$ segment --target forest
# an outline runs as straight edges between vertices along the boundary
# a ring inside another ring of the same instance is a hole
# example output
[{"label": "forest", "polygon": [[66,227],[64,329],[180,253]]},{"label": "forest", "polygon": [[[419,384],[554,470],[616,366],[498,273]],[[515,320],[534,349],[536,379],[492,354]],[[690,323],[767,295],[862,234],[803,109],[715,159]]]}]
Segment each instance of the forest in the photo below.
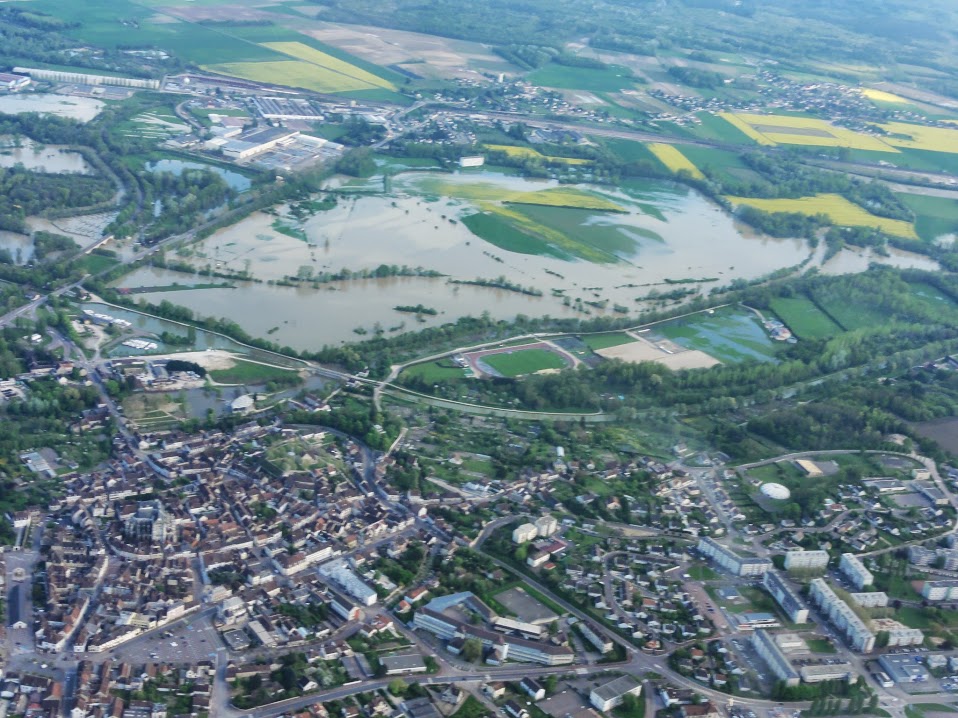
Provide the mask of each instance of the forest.
[{"label": "forest", "polygon": [[115,186],[107,177],[46,173],[28,170],[19,165],[9,168],[0,168],[0,229],[21,233],[29,233],[24,219],[29,216],[42,216],[50,208],[65,209],[80,209],[110,201],[115,193]]}]

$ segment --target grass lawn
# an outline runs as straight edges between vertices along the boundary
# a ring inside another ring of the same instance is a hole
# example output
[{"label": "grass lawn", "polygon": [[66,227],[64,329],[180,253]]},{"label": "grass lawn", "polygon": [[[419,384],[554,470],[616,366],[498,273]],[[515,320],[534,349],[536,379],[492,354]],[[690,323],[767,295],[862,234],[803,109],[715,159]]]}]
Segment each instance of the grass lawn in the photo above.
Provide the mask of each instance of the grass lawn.
[{"label": "grass lawn", "polygon": [[96,274],[111,269],[119,263],[117,259],[110,257],[92,253],[83,256],[79,261],[80,265],[90,274]]},{"label": "grass lawn", "polygon": [[836,649],[832,643],[826,639],[806,639],[806,642],[809,648],[813,653],[828,654],[832,654],[836,653]]},{"label": "grass lawn", "polygon": [[239,360],[230,369],[214,370],[209,372],[210,378],[217,382],[227,384],[255,384],[268,382],[274,379],[287,377],[291,375],[291,370]]},{"label": "grass lawn", "polygon": [[595,350],[608,348],[630,343],[636,341],[633,337],[625,333],[611,333],[609,334],[603,334],[581,337],[581,340],[591,349]]},{"label": "grass lawn", "polygon": [[710,567],[705,565],[694,565],[687,570],[692,579],[701,581],[706,580],[712,580],[720,578],[720,575]]},{"label": "grass lawn", "polygon": [[614,708],[613,711],[614,718],[645,718],[646,700],[644,696],[640,696],[635,699],[628,702],[632,705],[630,710],[625,703]]},{"label": "grass lawn", "polygon": [[471,695],[469,695],[461,707],[452,714],[452,718],[481,718],[490,714],[490,712],[478,699]]},{"label": "grass lawn", "polygon": [[430,362],[412,365],[403,371],[402,374],[408,377],[419,377],[426,381],[438,382],[453,379],[460,379],[467,376],[466,370],[453,364],[450,360],[439,360],[441,361]]},{"label": "grass lawn", "polygon": [[920,282],[910,283],[911,294],[917,299],[937,311],[944,311],[952,313],[957,307],[954,300],[932,285]]},{"label": "grass lawn", "polygon": [[904,606],[895,612],[894,618],[910,628],[928,629],[932,624],[932,620],[924,609],[908,606]]},{"label": "grass lawn", "polygon": [[841,333],[842,329],[836,324],[809,299],[805,296],[777,297],[771,301],[771,307],[781,320],[792,330],[795,335],[803,339],[811,339],[826,338]]},{"label": "grass lawn", "polygon": [[564,358],[554,352],[539,348],[535,348],[505,353],[483,356],[483,361],[503,376],[508,377],[516,377],[544,370],[565,368],[567,364]]}]

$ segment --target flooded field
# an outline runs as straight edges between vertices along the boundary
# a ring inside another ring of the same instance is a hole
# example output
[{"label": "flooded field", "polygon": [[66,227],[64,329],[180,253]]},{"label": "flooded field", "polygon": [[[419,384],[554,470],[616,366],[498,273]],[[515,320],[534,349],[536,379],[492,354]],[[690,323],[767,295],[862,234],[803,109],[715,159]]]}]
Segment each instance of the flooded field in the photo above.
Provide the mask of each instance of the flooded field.
[{"label": "flooded field", "polygon": [[2,136],[0,140],[0,167],[11,167],[21,164],[25,169],[50,173],[89,174],[91,170],[84,157],[79,153],[57,145],[40,145],[25,137]]},{"label": "flooded field", "polygon": [[[486,311],[494,318],[510,319],[518,315],[580,317],[602,314],[638,315],[638,301],[679,288],[703,293],[737,279],[752,279],[805,260],[812,252],[803,241],[775,239],[751,233],[701,194],[666,182],[636,182],[620,189],[529,180],[490,172],[451,174],[412,172],[391,178],[388,195],[380,178],[367,184],[380,192],[342,197],[335,208],[298,219],[282,206],[275,215],[260,212],[186,249],[174,258],[200,269],[251,273],[259,282],[234,282],[235,288],[149,292],[137,295],[152,302],[172,301],[205,316],[224,316],[237,322],[249,332],[298,349],[316,349],[324,345],[358,340],[377,331],[393,333],[441,324]],[[118,287],[149,288],[208,283],[210,278],[145,267],[120,280]],[[479,279],[526,292],[461,284]],[[493,223],[474,232],[466,224],[488,215]],[[376,272],[377,278],[343,279],[344,273]],[[417,268],[439,273],[443,277],[397,276],[417,273]],[[395,308],[420,306],[430,311],[402,312]],[[269,282],[288,282],[292,277],[297,286],[277,286]]]},{"label": "flooded field", "polygon": [[0,113],[11,114],[19,114],[29,112],[35,112],[43,114],[52,114],[77,120],[81,122],[87,122],[96,117],[104,106],[102,101],[91,98],[52,94],[38,94],[29,93],[19,94],[0,95]]}]

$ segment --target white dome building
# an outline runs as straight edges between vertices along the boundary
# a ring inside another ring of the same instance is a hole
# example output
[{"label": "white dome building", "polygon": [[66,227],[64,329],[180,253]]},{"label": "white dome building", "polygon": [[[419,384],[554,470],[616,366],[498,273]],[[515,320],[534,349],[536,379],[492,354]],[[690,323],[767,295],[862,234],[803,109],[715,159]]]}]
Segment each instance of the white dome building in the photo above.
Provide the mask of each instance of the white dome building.
[{"label": "white dome building", "polygon": [[765,483],[760,488],[761,493],[767,497],[774,500],[786,500],[790,498],[790,490],[783,485],[778,483]]}]

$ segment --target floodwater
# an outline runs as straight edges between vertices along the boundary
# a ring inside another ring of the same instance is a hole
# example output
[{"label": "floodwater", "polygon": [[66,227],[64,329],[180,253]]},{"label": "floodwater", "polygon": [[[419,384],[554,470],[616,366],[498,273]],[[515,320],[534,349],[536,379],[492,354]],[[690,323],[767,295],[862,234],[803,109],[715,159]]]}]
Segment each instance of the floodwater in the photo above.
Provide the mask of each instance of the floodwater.
[{"label": "floodwater", "polygon": [[249,189],[252,181],[247,177],[237,172],[228,170],[219,166],[205,163],[185,161],[177,159],[162,159],[157,161],[146,164],[146,169],[151,172],[170,172],[178,176],[186,169],[205,169],[219,174],[231,188],[239,192],[243,192]]},{"label": "floodwater", "polygon": [[0,113],[11,114],[19,114],[29,112],[35,112],[43,114],[51,114],[74,119],[85,123],[96,117],[104,106],[102,101],[91,98],[52,94],[41,94],[27,93],[21,94],[0,95]]},{"label": "floodwater", "polygon": [[20,164],[26,169],[52,173],[89,174],[91,170],[84,157],[79,153],[58,145],[40,145],[25,137],[15,138],[7,136],[0,138],[0,167],[8,168]]},{"label": "floodwater", "polygon": [[[580,186],[616,202],[626,211],[619,213],[537,206],[528,209],[529,214],[604,254],[604,263],[509,251],[473,235],[460,220],[497,192],[531,192],[559,186],[555,182],[531,180],[489,172],[454,174],[412,172],[392,178],[392,194],[356,195],[341,199],[335,208],[299,222],[288,217],[284,207],[277,208],[279,217],[260,212],[205,239],[174,258],[200,268],[251,273],[261,282],[234,282],[236,289],[202,289],[136,295],[154,303],[166,300],[191,308],[200,315],[231,318],[250,333],[298,349],[317,349],[325,345],[359,340],[380,331],[390,334],[451,322],[465,315],[512,319],[517,315],[585,318],[601,314],[638,315],[640,298],[677,289],[708,291],[737,279],[753,279],[806,260],[812,252],[802,240],[775,239],[752,233],[703,196],[687,188],[664,182],[642,182],[617,190]],[[398,277],[363,279],[282,287],[267,282],[348,270],[372,270],[381,265],[417,267],[442,273],[444,278]],[[117,286],[130,288],[223,281],[147,267],[124,277]],[[537,290],[541,297],[506,290],[455,284],[448,280],[500,279]],[[829,262],[857,271],[867,268],[868,261],[842,255]],[[438,311],[436,316],[396,312],[394,307],[421,305]],[[304,239],[282,233],[284,227],[303,233]],[[708,280],[675,286],[675,280]]]}]

